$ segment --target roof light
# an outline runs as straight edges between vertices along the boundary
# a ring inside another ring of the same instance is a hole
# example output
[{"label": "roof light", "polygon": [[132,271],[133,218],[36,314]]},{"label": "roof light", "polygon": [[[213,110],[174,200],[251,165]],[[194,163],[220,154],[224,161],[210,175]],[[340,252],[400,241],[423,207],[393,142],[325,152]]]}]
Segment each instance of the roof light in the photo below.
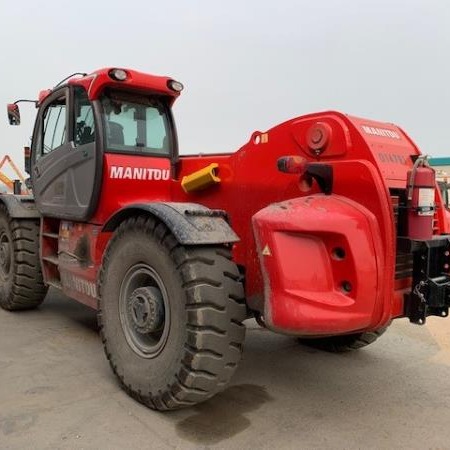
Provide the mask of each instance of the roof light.
[{"label": "roof light", "polygon": [[126,71],[122,69],[112,69],[109,71],[109,75],[113,80],[118,81],[125,81],[128,77],[128,75]]},{"label": "roof light", "polygon": [[180,92],[182,91],[184,87],[183,84],[177,81],[173,80],[169,80],[167,83],[168,88],[176,92]]}]

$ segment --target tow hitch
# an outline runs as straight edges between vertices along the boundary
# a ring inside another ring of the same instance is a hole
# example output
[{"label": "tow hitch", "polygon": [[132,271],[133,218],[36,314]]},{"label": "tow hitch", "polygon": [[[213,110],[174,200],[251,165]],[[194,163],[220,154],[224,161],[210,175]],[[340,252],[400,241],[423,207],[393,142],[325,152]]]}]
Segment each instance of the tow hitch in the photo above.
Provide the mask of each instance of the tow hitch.
[{"label": "tow hitch", "polygon": [[405,295],[405,316],[409,317],[410,322],[422,325],[425,324],[427,316],[434,316],[447,317],[450,304],[450,277],[449,273],[450,261],[450,237],[446,236],[438,236],[430,240],[412,240],[402,239],[399,244],[404,248],[409,245],[409,250],[413,256],[413,280],[411,293]]}]

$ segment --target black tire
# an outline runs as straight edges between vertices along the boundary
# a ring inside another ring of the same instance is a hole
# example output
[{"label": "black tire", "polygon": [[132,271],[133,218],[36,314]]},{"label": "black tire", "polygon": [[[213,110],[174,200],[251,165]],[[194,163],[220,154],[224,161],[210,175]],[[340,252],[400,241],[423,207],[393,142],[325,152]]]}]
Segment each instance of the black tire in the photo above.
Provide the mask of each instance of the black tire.
[{"label": "black tire", "polygon": [[39,257],[39,235],[40,225],[39,220],[25,219],[11,219],[5,207],[0,204],[0,305],[3,309],[11,311],[23,310],[36,308],[42,303],[47,292],[47,288],[44,284]]},{"label": "black tire", "polygon": [[333,336],[321,338],[300,338],[299,340],[302,344],[328,352],[339,353],[347,352],[365,347],[373,343],[385,332],[387,328],[381,328],[375,331],[351,334],[347,335]]},{"label": "black tire", "polygon": [[[105,253],[99,280],[99,325],[106,355],[114,372],[129,395],[153,409],[170,410],[193,405],[206,400],[227,386],[241,358],[245,329],[242,323],[246,316],[243,288],[237,266],[231,261],[230,252],[225,246],[181,246],[165,226],[147,217],[134,217],[123,222],[115,232]],[[162,316],[165,318],[158,326],[154,325]],[[163,310],[165,314],[154,313]]]}]

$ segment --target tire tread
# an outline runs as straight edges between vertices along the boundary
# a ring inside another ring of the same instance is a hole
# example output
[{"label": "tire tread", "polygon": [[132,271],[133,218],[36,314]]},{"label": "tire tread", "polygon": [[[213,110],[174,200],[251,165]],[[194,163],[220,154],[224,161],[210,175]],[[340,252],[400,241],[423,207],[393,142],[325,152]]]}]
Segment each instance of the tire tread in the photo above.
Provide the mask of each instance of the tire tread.
[{"label": "tire tread", "polygon": [[325,351],[333,353],[343,353],[363,348],[373,343],[388,329],[385,327],[374,331],[338,336],[332,336],[321,338],[314,338],[310,339],[302,338],[299,339],[302,344]]}]

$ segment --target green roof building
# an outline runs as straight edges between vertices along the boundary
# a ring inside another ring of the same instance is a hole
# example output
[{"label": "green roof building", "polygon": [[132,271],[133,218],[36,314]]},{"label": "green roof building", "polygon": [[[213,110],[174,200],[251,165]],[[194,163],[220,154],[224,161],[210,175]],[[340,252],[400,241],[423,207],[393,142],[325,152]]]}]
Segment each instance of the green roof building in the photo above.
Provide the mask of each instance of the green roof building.
[{"label": "green roof building", "polygon": [[433,157],[435,158],[430,158],[429,161],[430,165],[436,170],[436,175],[438,179],[440,178],[449,177],[450,179],[450,157]]}]

